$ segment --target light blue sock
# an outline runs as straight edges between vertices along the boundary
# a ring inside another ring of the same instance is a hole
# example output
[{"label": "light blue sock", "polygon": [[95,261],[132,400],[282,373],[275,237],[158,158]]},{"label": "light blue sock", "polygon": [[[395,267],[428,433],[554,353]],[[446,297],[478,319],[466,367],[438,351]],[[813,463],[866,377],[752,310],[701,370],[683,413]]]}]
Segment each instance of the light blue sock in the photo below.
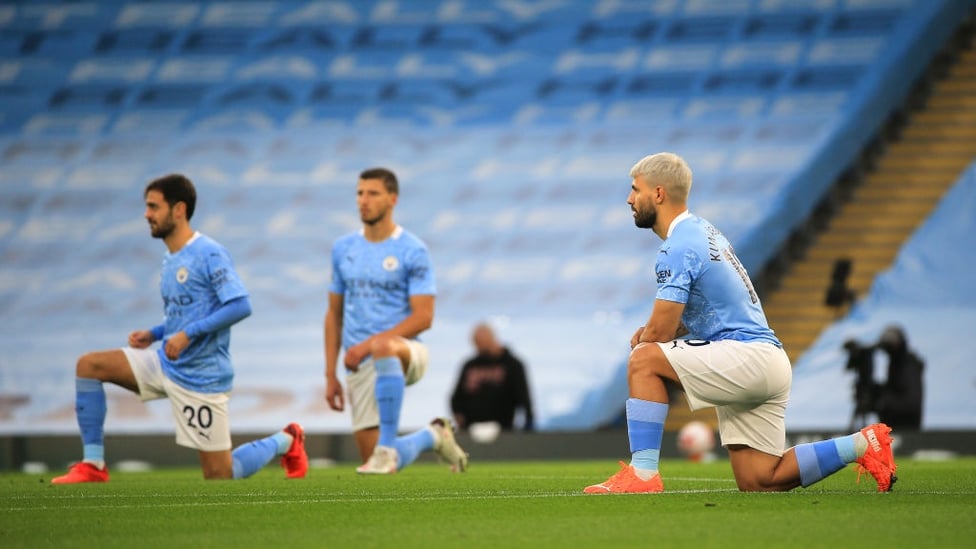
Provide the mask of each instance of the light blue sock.
[{"label": "light blue sock", "polygon": [[395,445],[397,450],[399,459],[397,468],[400,470],[415,461],[422,452],[433,449],[434,445],[434,436],[430,429],[424,428],[413,433],[397,438]]},{"label": "light blue sock", "polygon": [[[235,449],[232,454],[233,479],[240,479],[249,477],[261,469],[277,456],[285,453],[290,445],[290,440],[282,452],[281,448],[284,443],[281,436],[285,434],[280,432],[271,436],[244,444]],[[287,434],[284,438],[288,439]]]},{"label": "light blue sock", "polygon": [[800,471],[801,483],[803,487],[807,487],[840,470],[850,463],[856,460],[855,440],[856,434],[812,443],[797,445],[794,449],[795,454]]},{"label": "light blue sock", "polygon": [[649,471],[657,471],[664,428],[664,422],[667,415],[668,405],[634,398],[629,398],[626,403],[626,411],[628,431],[632,456],[631,465],[637,469]]},{"label": "light blue sock", "polygon": [[107,409],[105,392],[101,381],[88,378],[76,378],[76,415],[81,434],[83,445],[83,460],[104,464],[104,425]]},{"label": "light blue sock", "polygon": [[375,389],[380,424],[377,444],[381,446],[394,447],[396,443],[405,388],[405,381],[401,363],[398,357],[385,357],[374,360],[377,375]]}]

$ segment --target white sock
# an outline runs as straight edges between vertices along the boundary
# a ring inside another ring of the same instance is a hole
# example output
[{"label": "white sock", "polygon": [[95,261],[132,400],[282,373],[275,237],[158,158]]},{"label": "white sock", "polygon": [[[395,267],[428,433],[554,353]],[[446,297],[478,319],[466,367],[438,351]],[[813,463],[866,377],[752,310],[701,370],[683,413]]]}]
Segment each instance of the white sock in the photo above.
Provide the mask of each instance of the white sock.
[{"label": "white sock", "polygon": [[442,441],[441,436],[437,429],[436,429],[431,425],[429,425],[425,428],[430,431],[432,435],[433,439],[433,448],[435,451],[439,450]]},{"label": "white sock", "polygon": [[635,474],[642,480],[646,481],[658,474],[658,470],[643,469],[635,467],[633,467]]},{"label": "white sock", "polygon": [[854,434],[855,454],[857,458],[863,457],[868,447],[868,442],[865,436],[860,432]]},{"label": "white sock", "polygon": [[84,459],[83,462],[88,463],[94,466],[101,471],[105,470],[106,464],[104,460],[100,460]]}]

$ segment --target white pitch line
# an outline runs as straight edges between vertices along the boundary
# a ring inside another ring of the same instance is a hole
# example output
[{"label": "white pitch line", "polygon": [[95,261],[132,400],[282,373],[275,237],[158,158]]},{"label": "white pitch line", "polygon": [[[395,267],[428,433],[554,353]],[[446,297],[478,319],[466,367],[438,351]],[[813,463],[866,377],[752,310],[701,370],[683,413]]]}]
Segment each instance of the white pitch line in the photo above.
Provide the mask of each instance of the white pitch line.
[{"label": "white pitch line", "polygon": [[[594,480],[594,476],[581,476],[577,475],[571,476],[541,475],[493,475],[492,478],[515,480],[573,480],[590,481]],[[726,483],[734,483],[736,480],[729,478],[683,477],[662,476],[664,482],[674,481],[711,482]]]},{"label": "white pitch line", "polygon": [[[217,502],[188,502],[133,504],[120,504],[116,505],[104,504],[79,507],[53,506],[41,505],[37,506],[0,508],[7,511],[16,511],[71,510],[80,511],[92,509],[136,509],[231,506],[318,504],[331,503],[339,504],[352,503],[363,503],[383,501],[392,502],[414,502],[474,500],[539,499],[566,497],[584,497],[588,495],[579,492],[527,494],[491,494],[483,495],[461,494],[438,496],[410,497],[379,497],[359,494],[358,497],[339,497],[292,499],[235,500],[240,494],[227,495],[228,500]],[[738,491],[734,489],[725,489],[713,490],[704,489],[700,490],[670,490],[653,496],[659,497],[674,494],[726,493]],[[116,499],[116,496],[101,496]],[[630,497],[643,494],[629,494]]]}]

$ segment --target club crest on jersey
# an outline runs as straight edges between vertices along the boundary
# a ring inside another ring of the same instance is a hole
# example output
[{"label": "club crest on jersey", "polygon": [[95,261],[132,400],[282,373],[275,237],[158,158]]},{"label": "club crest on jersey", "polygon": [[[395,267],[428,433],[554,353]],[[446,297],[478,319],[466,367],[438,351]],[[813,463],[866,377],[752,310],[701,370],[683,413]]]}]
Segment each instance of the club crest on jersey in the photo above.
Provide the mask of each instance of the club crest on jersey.
[{"label": "club crest on jersey", "polygon": [[387,271],[391,272],[397,269],[399,265],[398,259],[394,256],[387,256],[382,263],[383,268]]},{"label": "club crest on jersey", "polygon": [[176,279],[178,283],[182,284],[186,282],[189,276],[189,270],[185,267],[181,266],[176,272]]}]

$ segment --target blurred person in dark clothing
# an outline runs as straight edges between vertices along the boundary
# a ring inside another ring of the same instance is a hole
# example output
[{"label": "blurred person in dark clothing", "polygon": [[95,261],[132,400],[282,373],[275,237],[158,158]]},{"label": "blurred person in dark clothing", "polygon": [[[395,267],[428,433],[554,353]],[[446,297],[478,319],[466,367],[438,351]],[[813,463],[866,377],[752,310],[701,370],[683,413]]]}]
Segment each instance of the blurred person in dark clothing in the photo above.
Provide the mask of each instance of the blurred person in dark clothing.
[{"label": "blurred person in dark clothing", "polygon": [[517,410],[521,409],[524,420],[521,427],[526,431],[532,431],[534,421],[529,387],[523,363],[498,341],[494,332],[488,324],[480,323],[474,329],[472,339],[478,353],[464,363],[451,398],[451,408],[458,426],[466,430],[474,423],[491,422],[497,423],[504,431],[514,429]]},{"label": "blurred person in dark clothing", "polygon": [[894,429],[920,430],[921,424],[923,397],[923,385],[922,374],[925,364],[916,354],[909,349],[904,331],[899,326],[889,326],[884,331],[876,347],[887,353],[889,359],[887,379],[881,388],[877,405],[878,419]]}]

